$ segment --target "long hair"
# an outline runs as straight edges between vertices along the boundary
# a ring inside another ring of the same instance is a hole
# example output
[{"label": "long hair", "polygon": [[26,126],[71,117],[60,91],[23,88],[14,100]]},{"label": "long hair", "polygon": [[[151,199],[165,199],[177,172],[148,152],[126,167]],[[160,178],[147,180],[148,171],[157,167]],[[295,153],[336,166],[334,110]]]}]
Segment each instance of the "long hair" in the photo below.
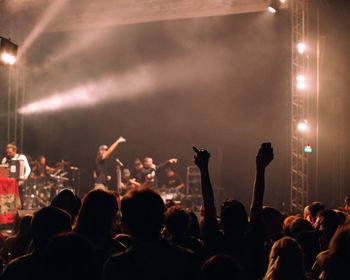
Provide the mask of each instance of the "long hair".
[{"label": "long hair", "polygon": [[304,260],[302,250],[298,242],[290,237],[285,237],[275,242],[271,250],[269,258],[269,264],[268,269],[263,280],[304,280],[306,279],[304,267]]}]

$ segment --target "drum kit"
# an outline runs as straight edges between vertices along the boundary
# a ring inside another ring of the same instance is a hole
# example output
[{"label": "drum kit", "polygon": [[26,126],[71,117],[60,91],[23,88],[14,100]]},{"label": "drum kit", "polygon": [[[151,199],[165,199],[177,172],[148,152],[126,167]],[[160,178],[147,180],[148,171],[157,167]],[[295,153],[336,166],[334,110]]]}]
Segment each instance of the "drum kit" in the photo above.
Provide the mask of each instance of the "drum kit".
[{"label": "drum kit", "polygon": [[[61,190],[66,189],[70,189],[75,193],[76,186],[78,182],[79,178],[79,168],[74,166],[73,167],[71,162],[62,160],[62,161],[55,163],[56,167],[52,168],[47,167],[44,174],[36,175],[33,173],[26,185],[24,191],[24,195],[23,208],[28,210],[31,209],[36,209],[44,207],[49,206],[52,200]],[[34,162],[33,165],[37,164],[37,162]]]},{"label": "drum kit", "polygon": [[181,204],[182,200],[185,198],[185,194],[179,190],[178,190],[175,188],[161,188],[160,190],[160,194],[165,204],[166,203],[169,201],[172,201],[177,204]]}]

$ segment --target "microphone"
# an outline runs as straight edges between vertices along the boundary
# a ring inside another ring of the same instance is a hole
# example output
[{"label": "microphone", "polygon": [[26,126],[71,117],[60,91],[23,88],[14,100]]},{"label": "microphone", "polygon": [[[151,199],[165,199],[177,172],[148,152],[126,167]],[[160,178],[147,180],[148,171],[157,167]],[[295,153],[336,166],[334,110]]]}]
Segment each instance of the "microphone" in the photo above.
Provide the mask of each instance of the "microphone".
[{"label": "microphone", "polygon": [[115,160],[117,164],[121,167],[124,167],[124,164],[118,159],[120,158],[116,158],[116,160]]}]

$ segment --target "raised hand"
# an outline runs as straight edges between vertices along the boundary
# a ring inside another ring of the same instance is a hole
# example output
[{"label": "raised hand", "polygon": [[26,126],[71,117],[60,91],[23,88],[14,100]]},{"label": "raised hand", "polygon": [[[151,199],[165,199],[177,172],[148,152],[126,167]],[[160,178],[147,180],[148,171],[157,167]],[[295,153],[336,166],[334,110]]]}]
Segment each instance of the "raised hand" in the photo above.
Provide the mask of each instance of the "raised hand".
[{"label": "raised hand", "polygon": [[176,164],[178,160],[177,158],[171,158],[170,160],[169,158],[169,163],[174,164]]},{"label": "raised hand", "polygon": [[257,168],[260,168],[265,169],[270,163],[273,160],[274,156],[273,149],[271,145],[271,143],[263,143],[260,148],[256,157],[256,162]]},{"label": "raised hand", "polygon": [[210,153],[206,150],[200,149],[202,150],[200,150],[194,146],[192,148],[195,152],[196,153],[194,156],[194,162],[198,167],[200,169],[208,168],[208,164],[210,156]]},{"label": "raised hand", "polygon": [[120,136],[117,141],[119,143],[125,143],[126,141],[126,139]]}]

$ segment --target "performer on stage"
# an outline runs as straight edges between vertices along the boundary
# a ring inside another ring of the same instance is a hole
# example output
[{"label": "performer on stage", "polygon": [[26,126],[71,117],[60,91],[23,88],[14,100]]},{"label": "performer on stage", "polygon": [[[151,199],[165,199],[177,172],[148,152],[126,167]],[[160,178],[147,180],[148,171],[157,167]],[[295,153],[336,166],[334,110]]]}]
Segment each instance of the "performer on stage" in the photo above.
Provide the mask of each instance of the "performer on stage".
[{"label": "performer on stage", "polygon": [[107,160],[118,146],[120,144],[125,142],[127,141],[123,137],[119,137],[109,148],[105,145],[101,145],[98,149],[98,150],[95,162],[95,169],[93,175],[93,176],[95,180],[95,188],[98,189],[98,188],[103,189],[108,189],[107,183],[111,180],[111,176],[108,175]]},{"label": "performer on stage", "polygon": [[[23,161],[24,165],[24,180],[27,180],[31,172],[31,169],[27,159],[25,155],[17,153],[17,146],[11,143],[6,146],[6,157],[3,158],[1,163],[4,164],[10,164],[8,163],[12,160],[18,160]],[[22,183],[24,182],[20,182],[18,183]]]},{"label": "performer on stage", "polygon": [[170,167],[168,167],[165,169],[166,177],[163,184],[161,188],[165,190],[183,191],[185,187],[185,185],[183,182],[183,181],[179,175],[175,173],[175,171]]},{"label": "performer on stage", "polygon": [[122,170],[121,177],[121,182],[120,191],[120,195],[124,195],[130,190],[137,187],[140,187],[141,184],[140,183],[136,181],[136,179],[131,177],[131,173],[129,169],[125,168]]},{"label": "performer on stage", "polygon": [[24,167],[24,178],[23,182],[22,180],[18,182],[19,188],[19,193],[21,202],[23,205],[25,198],[25,186],[26,181],[30,175],[31,171],[31,169],[27,159],[25,155],[17,153],[17,148],[15,144],[11,143],[8,143],[6,147],[6,157],[3,158],[1,163],[3,164],[7,164],[9,165],[11,160],[16,160],[23,161]]},{"label": "performer on stage", "polygon": [[172,158],[160,164],[156,165],[154,163],[152,158],[150,157],[146,157],[144,158],[143,167],[143,181],[142,183],[147,185],[151,187],[155,187],[157,186],[156,181],[157,173],[164,168],[170,165],[171,164],[176,164],[178,160],[176,158]]},{"label": "performer on stage", "polygon": [[48,166],[46,162],[46,158],[44,155],[40,155],[34,165],[32,169],[31,178],[35,179],[41,177],[45,177],[49,174],[54,172],[55,170],[55,169]]}]

